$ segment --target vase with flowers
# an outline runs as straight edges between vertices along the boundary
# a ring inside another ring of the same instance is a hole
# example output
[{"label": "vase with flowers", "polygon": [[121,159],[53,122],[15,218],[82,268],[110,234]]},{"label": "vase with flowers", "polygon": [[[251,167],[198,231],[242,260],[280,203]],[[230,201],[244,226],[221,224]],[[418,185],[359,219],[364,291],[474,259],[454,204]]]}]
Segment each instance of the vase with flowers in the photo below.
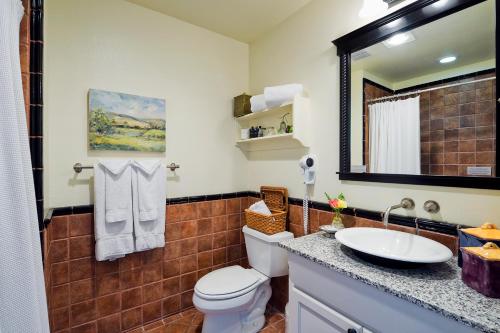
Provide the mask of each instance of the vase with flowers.
[{"label": "vase with flowers", "polygon": [[347,208],[347,203],[345,199],[345,197],[342,192],[335,198],[331,198],[328,193],[324,192],[328,200],[328,202],[330,206],[333,210],[334,214],[332,222],[332,226],[337,229],[343,229],[344,227],[343,223],[342,222],[342,218],[341,213],[344,208]]}]

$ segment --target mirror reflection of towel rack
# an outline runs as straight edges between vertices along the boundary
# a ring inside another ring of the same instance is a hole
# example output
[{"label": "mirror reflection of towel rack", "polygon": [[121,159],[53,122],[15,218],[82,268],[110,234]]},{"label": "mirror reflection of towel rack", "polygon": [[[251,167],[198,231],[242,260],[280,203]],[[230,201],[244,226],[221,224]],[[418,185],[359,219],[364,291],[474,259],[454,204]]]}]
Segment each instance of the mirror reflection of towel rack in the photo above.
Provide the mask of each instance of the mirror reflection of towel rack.
[{"label": "mirror reflection of towel rack", "polygon": [[[83,169],[93,169],[94,167],[90,165],[83,165],[80,163],[75,163],[73,166],[73,171],[74,169],[75,173],[81,173]],[[181,166],[173,162],[166,166],[166,167],[172,171],[174,171],[177,169]]]}]

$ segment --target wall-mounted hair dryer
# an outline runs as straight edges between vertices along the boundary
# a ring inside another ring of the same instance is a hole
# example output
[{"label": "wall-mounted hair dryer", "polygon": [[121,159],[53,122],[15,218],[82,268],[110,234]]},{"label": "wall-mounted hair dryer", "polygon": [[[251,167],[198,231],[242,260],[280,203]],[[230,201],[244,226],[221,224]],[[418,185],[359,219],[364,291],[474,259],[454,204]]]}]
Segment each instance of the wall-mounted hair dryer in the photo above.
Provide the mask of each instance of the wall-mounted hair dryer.
[{"label": "wall-mounted hair dryer", "polygon": [[299,165],[302,169],[304,177],[304,184],[309,185],[314,184],[315,182],[316,168],[316,156],[309,154],[302,157],[299,162]]}]

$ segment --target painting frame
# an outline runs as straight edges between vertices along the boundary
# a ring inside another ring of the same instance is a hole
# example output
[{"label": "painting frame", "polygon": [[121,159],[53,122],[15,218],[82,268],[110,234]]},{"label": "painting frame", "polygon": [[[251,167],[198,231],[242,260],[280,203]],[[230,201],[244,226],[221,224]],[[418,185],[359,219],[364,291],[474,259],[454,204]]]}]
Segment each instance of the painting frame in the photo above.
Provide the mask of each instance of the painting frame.
[{"label": "painting frame", "polygon": [[164,153],[166,149],[166,104],[164,99],[98,89],[89,89],[88,94],[88,150],[93,151],[130,151]]}]

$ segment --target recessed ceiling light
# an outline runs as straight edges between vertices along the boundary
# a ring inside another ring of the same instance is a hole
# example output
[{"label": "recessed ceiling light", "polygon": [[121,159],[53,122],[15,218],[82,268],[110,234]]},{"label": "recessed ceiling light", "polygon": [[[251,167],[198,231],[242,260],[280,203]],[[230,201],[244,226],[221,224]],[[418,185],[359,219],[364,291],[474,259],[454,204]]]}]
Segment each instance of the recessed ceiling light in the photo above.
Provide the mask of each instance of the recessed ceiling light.
[{"label": "recessed ceiling light", "polygon": [[438,61],[442,64],[450,63],[456,61],[457,57],[455,56],[450,56],[442,58]]},{"label": "recessed ceiling light", "polygon": [[404,44],[411,42],[415,40],[415,37],[409,32],[405,33],[399,33],[391,37],[383,42],[384,45],[389,48],[395,47]]}]

